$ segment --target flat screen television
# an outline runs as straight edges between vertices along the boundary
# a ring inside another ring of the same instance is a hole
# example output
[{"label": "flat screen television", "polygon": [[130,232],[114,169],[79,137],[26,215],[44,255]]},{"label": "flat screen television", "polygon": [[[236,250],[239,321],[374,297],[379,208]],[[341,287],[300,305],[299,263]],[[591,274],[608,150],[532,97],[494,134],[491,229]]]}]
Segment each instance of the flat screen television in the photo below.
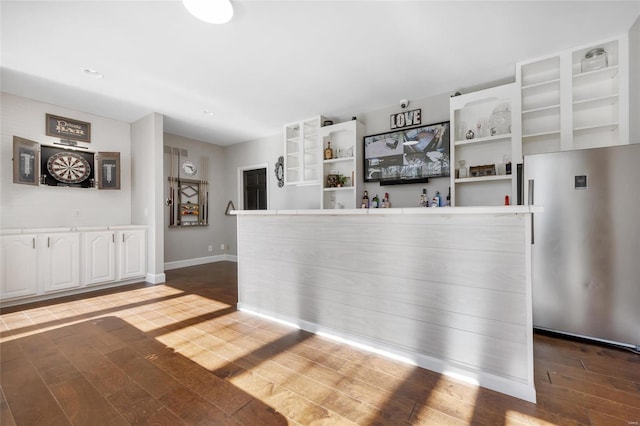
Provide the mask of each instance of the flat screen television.
[{"label": "flat screen television", "polygon": [[450,177],[450,121],[388,132],[364,137],[364,182],[378,182],[382,185],[417,183],[427,182],[429,177]]}]

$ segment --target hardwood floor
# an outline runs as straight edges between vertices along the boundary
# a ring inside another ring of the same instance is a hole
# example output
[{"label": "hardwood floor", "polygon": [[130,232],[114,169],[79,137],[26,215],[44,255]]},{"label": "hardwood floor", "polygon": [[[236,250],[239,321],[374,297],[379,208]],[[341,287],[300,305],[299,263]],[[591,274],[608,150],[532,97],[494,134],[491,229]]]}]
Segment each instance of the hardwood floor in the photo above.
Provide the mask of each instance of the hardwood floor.
[{"label": "hardwood floor", "polygon": [[538,404],[536,405],[458,381],[257,317],[237,311],[236,264],[223,262],[167,271],[167,284],[152,286],[143,284],[2,310],[0,317],[0,425],[237,425],[330,425],[470,425],[638,425],[640,421],[640,356],[625,350],[541,334],[535,334],[535,373]]}]

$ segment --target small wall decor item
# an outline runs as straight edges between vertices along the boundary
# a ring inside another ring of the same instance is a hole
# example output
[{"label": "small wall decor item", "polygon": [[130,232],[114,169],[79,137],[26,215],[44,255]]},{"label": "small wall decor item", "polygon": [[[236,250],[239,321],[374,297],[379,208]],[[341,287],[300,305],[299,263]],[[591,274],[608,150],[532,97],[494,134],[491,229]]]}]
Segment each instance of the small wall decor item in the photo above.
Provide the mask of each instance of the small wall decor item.
[{"label": "small wall decor item", "polygon": [[421,124],[421,109],[414,109],[416,110],[404,111],[390,116],[390,128],[395,129],[417,125]]},{"label": "small wall decor item", "polygon": [[46,114],[46,136],[52,136],[75,141],[90,143],[91,141],[91,125],[90,123],[58,116],[50,114]]},{"label": "small wall decor item", "polygon": [[278,181],[278,187],[282,188],[284,185],[284,157],[280,156],[277,161],[275,167],[275,175]]},{"label": "small wall decor item", "polygon": [[99,189],[107,189],[120,190],[120,152],[98,152],[96,155],[97,171],[98,175],[97,180]]},{"label": "small wall decor item", "polygon": [[340,185],[340,176],[337,174],[328,174],[327,177],[326,187],[331,188],[339,187]]},{"label": "small wall decor item", "polygon": [[13,138],[13,182],[18,184],[39,185],[40,157],[39,145],[37,142],[15,136]]}]

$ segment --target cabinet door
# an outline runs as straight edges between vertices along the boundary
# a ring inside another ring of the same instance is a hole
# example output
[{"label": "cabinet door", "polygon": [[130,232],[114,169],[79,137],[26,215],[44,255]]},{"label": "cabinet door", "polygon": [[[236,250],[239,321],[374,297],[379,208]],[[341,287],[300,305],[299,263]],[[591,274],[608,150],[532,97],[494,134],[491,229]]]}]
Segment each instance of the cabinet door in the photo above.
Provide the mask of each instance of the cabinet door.
[{"label": "cabinet door", "polygon": [[36,235],[14,235],[1,237],[0,280],[0,297],[5,299],[37,294],[37,260],[36,239]]},{"label": "cabinet door", "polygon": [[46,292],[58,291],[71,288],[78,287],[80,283],[79,276],[79,252],[80,240],[79,233],[68,232],[66,233],[59,233],[43,234],[38,236],[39,244],[42,275],[43,290]]},{"label": "cabinet door", "polygon": [[142,277],[146,275],[146,234],[144,230],[129,230],[125,231],[119,231],[117,236],[119,249],[118,276],[118,280]]},{"label": "cabinet door", "polygon": [[87,232],[83,234],[83,281],[84,285],[92,285],[116,280],[115,279],[115,231],[99,231],[97,232]]}]

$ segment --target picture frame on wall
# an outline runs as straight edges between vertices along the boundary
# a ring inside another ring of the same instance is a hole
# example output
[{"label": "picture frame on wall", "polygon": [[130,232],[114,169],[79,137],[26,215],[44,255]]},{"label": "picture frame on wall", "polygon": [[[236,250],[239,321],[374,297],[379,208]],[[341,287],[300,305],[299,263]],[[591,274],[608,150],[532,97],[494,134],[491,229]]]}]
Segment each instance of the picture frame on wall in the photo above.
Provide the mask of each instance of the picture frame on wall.
[{"label": "picture frame on wall", "polygon": [[120,190],[120,152],[98,152],[96,155],[96,168],[98,184],[98,189],[113,190]]},{"label": "picture frame on wall", "polygon": [[40,143],[16,136],[13,136],[13,183],[39,186],[40,173]]},{"label": "picture frame on wall", "polygon": [[91,142],[91,123],[46,113],[46,135],[74,141],[89,143]]}]

